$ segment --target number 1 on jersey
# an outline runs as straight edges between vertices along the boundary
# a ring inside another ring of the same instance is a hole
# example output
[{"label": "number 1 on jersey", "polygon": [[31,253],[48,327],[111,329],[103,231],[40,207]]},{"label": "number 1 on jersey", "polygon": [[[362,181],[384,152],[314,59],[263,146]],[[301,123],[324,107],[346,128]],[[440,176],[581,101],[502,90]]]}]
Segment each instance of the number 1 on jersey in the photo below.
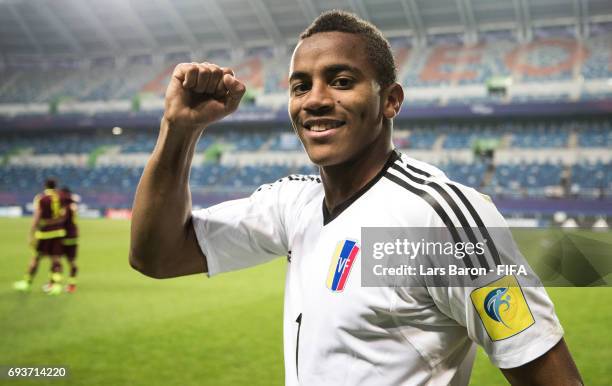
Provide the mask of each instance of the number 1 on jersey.
[{"label": "number 1 on jersey", "polygon": [[299,342],[301,325],[302,317],[302,313],[300,313],[296,319],[296,323],[298,324],[296,338],[296,352],[295,356],[296,360],[296,376],[299,376],[298,366],[299,348]]}]

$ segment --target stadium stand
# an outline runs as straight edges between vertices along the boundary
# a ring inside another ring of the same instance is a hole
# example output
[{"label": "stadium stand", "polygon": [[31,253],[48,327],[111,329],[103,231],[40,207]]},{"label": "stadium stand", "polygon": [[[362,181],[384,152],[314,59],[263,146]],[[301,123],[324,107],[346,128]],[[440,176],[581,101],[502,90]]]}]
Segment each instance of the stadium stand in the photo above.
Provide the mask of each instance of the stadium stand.
[{"label": "stadium stand", "polygon": [[596,162],[597,163],[584,162],[573,165],[571,171],[572,177],[571,194],[586,197],[600,197],[609,194],[610,190],[612,190],[612,169],[610,163]]},{"label": "stadium stand", "polygon": [[512,146],[522,148],[535,148],[566,147],[567,145],[569,134],[568,130],[562,126],[548,126],[544,124],[533,127],[520,127],[514,128]]},{"label": "stadium stand", "polygon": [[501,132],[497,131],[492,127],[472,127],[465,125],[461,126],[450,126],[446,128],[444,147],[446,149],[470,148],[476,139],[485,140],[501,140]]},{"label": "stadium stand", "polygon": [[605,121],[601,122],[598,122],[588,125],[580,132],[579,139],[579,145],[582,147],[612,147],[612,128],[609,121]]},{"label": "stadium stand", "polygon": [[[495,197],[533,198],[560,197],[579,199],[595,199],[612,196],[612,141],[611,120],[603,118],[571,120],[538,119],[503,122],[499,121],[400,123],[394,133],[394,142],[399,149],[410,155],[440,155],[433,161],[453,180],[478,189]],[[85,197],[91,207],[129,207],[143,167],[155,143],[156,132],[128,129],[124,134],[69,132],[19,134],[0,134],[0,205],[27,204],[39,188],[40,182],[49,176],[55,176]],[[290,174],[317,174],[316,168],[297,156],[302,154],[301,145],[292,132],[278,128],[273,130],[257,130],[251,131],[228,129],[207,133],[199,143],[190,182],[195,194],[194,202],[203,205],[209,204],[210,193],[217,197],[240,193],[247,194],[258,186]],[[492,140],[500,156],[475,154],[475,141]],[[511,156],[501,157],[504,151]]]},{"label": "stadium stand", "polygon": [[[408,154],[439,166],[451,179],[476,188],[494,198],[595,200],[612,198],[612,121],[609,116],[612,93],[612,23],[591,23],[589,35],[577,39],[573,26],[535,26],[532,37],[520,40],[512,30],[480,32],[473,42],[453,32],[428,35],[421,41],[401,35],[390,38],[398,69],[398,77],[405,90],[405,103],[394,127],[394,145]],[[27,204],[46,176],[54,175],[80,193],[91,207],[129,208],[139,176],[156,142],[156,127],[163,110],[163,96],[175,63],[199,60],[202,53],[179,49],[175,52],[91,56],[84,60],[58,56],[44,59],[35,56],[3,61],[0,67],[0,183],[0,205]],[[287,120],[287,81],[290,50],[255,46],[232,52],[223,49],[206,51],[207,59],[232,68],[248,86],[246,100],[221,129],[212,128],[198,143],[191,180],[196,205],[207,205],[223,199],[246,195],[258,186],[289,174],[317,174],[318,170],[309,163]],[[555,113],[582,103],[588,106],[562,119]],[[127,127],[122,135],[111,135],[107,129],[116,125]],[[508,118],[498,110],[499,106],[518,109]],[[505,85],[494,93],[489,91],[493,79]],[[545,103],[553,107],[546,114],[539,111]],[[519,110],[535,105],[533,110]]]},{"label": "stadium stand", "polygon": [[480,162],[468,163],[457,163],[449,162],[449,163],[438,165],[447,175],[452,180],[468,186],[477,187],[481,187],[482,185],[486,169],[486,165]]},{"label": "stadium stand", "polygon": [[[612,87],[606,80],[612,77],[611,57],[612,53],[612,34],[608,32],[580,41],[555,30],[524,44],[516,43],[510,36],[484,35],[480,44],[464,45],[455,39],[432,39],[429,46],[414,46],[406,39],[393,39],[393,49],[398,62],[398,70],[402,84],[426,97],[413,99],[408,93],[408,101],[416,103],[476,103],[490,101],[484,86],[491,77],[507,77],[512,79],[511,89],[517,90],[505,101],[526,102],[537,100],[555,100],[607,98],[612,94]],[[30,62],[25,69],[21,62],[18,67],[10,64],[0,70],[0,103],[30,103],[41,102],[131,100],[162,97],[174,64],[182,60],[190,61],[189,54],[168,55],[163,62],[154,61],[150,55],[136,55],[121,61],[106,57],[85,61],[67,60],[48,63]],[[250,92],[256,97],[255,102],[284,99],[287,88],[287,66],[290,56],[286,53],[273,54],[270,50],[255,50],[239,59],[220,58],[222,64],[234,67],[238,75],[250,85]],[[542,95],[521,91],[521,86],[535,83],[547,86]],[[480,86],[475,93],[473,86]],[[278,98],[267,98],[276,94]]]}]

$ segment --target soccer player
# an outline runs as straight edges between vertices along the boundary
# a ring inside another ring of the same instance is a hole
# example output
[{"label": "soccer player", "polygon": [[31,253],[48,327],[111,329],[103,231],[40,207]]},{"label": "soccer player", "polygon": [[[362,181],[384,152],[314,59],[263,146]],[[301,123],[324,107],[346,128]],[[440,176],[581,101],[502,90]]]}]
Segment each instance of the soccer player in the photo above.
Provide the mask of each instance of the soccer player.
[{"label": "soccer player", "polygon": [[[291,59],[289,86],[289,114],[294,129],[311,160],[319,166],[320,176],[290,176],[260,188],[248,198],[231,201],[192,213],[188,179],[195,146],[206,127],[235,111],[246,88],[229,69],[209,63],[186,63],[176,66],[165,95],[165,110],[158,141],[137,188],[133,210],[130,259],[131,266],[150,277],[163,278],[206,272],[209,276],[258,264],[280,256],[290,256],[287,270],[284,315],[284,348],[286,385],[467,385],[475,354],[475,343],[481,345],[512,385],[578,385],[582,382],[562,336],[563,332],[550,301],[543,288],[521,288],[525,294],[515,299],[501,293],[485,293],[525,316],[514,326],[507,317],[502,325],[475,306],[481,306],[482,289],[462,287],[365,287],[360,284],[359,243],[362,227],[445,227],[452,232],[465,225],[499,226],[505,223],[491,202],[472,189],[449,181],[438,169],[395,151],[392,142],[392,120],[399,112],[403,98],[389,44],[374,26],[342,11],[333,11],[320,15],[301,36]],[[338,259],[353,268],[335,269]]]},{"label": "soccer player", "polygon": [[64,187],[60,190],[61,204],[65,211],[65,218],[64,227],[66,234],[62,241],[63,249],[63,254],[66,258],[70,267],[70,271],[65,290],[66,292],[71,293],[75,292],[77,281],[76,277],[78,270],[76,262],[78,243],[78,228],[76,222],[76,218],[78,210],[77,206],[80,198],[77,194],[73,194],[68,187]]},{"label": "soccer player", "polygon": [[53,179],[47,179],[45,183],[45,187],[44,191],[35,196],[33,203],[34,211],[32,224],[29,235],[30,245],[34,246],[36,252],[30,263],[27,274],[23,280],[14,283],[14,289],[21,291],[28,291],[36,274],[41,259],[46,256],[50,257],[51,261],[51,269],[50,280],[43,288],[48,294],[55,295],[61,293],[62,268],[60,259],[63,252],[62,247],[62,240],[66,233],[64,226],[64,213],[61,203],[60,196],[56,189],[56,181]]}]

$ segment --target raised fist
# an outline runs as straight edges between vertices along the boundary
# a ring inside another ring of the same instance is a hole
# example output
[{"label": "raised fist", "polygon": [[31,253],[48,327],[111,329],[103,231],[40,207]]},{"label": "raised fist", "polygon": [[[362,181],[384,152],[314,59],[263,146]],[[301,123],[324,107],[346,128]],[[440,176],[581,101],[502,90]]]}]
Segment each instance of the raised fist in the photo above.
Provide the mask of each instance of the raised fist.
[{"label": "raised fist", "polygon": [[175,67],[165,95],[165,119],[173,125],[195,129],[202,128],[222,119],[236,110],[242,97],[246,90],[245,85],[236,79],[231,69],[218,66],[207,62],[201,63],[181,63]]}]

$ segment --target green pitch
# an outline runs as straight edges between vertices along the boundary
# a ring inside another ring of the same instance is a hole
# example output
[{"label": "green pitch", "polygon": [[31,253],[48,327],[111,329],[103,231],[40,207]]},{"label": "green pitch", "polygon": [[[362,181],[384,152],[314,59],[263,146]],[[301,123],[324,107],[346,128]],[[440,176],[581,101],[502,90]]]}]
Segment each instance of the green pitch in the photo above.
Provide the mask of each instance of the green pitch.
[{"label": "green pitch", "polygon": [[[282,299],[285,263],[282,259],[252,269],[208,279],[203,275],[169,280],[157,280],[146,278],[130,268],[128,262],[129,222],[117,220],[81,220],[80,270],[77,293],[53,297],[43,294],[40,288],[47,278],[49,262],[42,264],[30,294],[16,293],[11,287],[13,281],[21,279],[28,263],[30,253],[25,241],[30,219],[0,219],[0,266],[0,324],[1,338],[0,365],[29,366],[68,366],[70,374],[67,379],[49,381],[39,380],[0,380],[0,384],[35,385],[51,384],[56,385],[283,385],[282,346]],[[587,385],[609,385],[612,350],[608,328],[612,318],[612,309],[606,300],[612,295],[612,288],[553,288],[549,290],[566,331],[566,339]],[[506,384],[501,374],[480,351],[470,384],[486,386]]]}]

